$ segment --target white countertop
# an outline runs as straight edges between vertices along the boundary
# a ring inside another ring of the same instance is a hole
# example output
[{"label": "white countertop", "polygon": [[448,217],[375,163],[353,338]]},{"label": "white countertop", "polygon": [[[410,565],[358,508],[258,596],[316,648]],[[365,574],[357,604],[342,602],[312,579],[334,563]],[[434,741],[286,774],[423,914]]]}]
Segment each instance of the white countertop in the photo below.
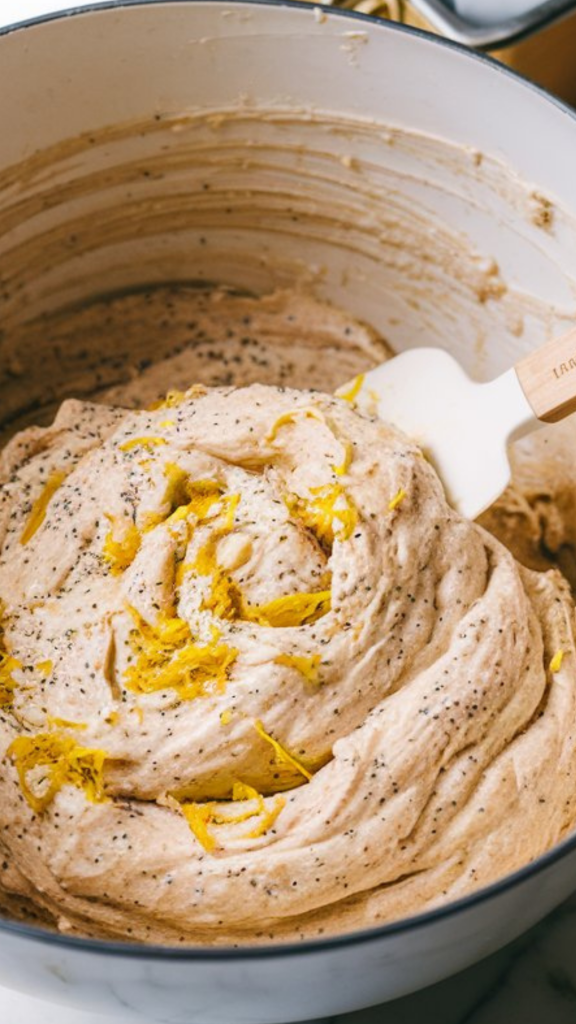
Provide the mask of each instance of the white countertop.
[{"label": "white countertop", "polygon": [[[576,895],[541,924],[507,948],[455,977],[423,991],[386,1005],[323,1021],[322,1024],[576,1024]],[[4,1024],[104,1024],[126,1024],[126,1018],[109,1018],[48,1004],[0,988],[0,1021]],[[142,1018],[140,1024],[154,1024]]]}]

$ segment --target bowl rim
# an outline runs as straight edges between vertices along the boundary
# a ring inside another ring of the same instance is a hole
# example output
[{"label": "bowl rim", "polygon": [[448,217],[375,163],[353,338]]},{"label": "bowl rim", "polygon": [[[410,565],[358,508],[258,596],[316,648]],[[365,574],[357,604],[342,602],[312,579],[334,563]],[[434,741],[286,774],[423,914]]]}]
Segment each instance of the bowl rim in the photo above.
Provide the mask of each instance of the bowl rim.
[{"label": "bowl rim", "polygon": [[[0,931],[23,940],[29,940],[76,951],[148,960],[209,961],[217,962],[284,958],[325,952],[392,938],[427,927],[482,905],[546,871],[563,858],[576,851],[576,831],[522,867],[490,884],[457,899],[410,916],[387,923],[327,937],[249,946],[174,946],[92,938],[53,932],[46,928],[0,917]],[[331,18],[346,18],[370,24],[378,31],[417,36],[432,45],[457,51],[466,59],[486,65],[504,78],[519,82],[563,113],[571,122],[576,122],[576,110],[535,82],[482,51],[473,50],[455,40],[400,23],[383,19],[356,11],[303,0],[96,0],[81,7],[73,6],[6,25],[0,26],[0,38],[46,24],[84,15],[135,7],[160,7],[166,2],[185,5],[218,3],[307,10],[311,18],[315,18],[315,10],[321,10]]]}]

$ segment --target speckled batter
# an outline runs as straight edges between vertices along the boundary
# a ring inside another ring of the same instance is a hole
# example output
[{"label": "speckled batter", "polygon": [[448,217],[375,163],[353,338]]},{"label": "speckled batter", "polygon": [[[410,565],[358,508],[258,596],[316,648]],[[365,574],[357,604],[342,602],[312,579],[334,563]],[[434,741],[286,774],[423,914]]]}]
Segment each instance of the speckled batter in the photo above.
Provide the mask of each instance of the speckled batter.
[{"label": "speckled batter", "polygon": [[[384,424],[361,416],[346,399],[300,388],[333,386],[386,355],[386,347],[372,332],[312,300],[286,293],[266,299],[188,296],[195,316],[168,338],[159,365],[140,364],[132,380],[125,364],[116,368],[124,383],[99,389],[111,406],[73,400],[63,404],[53,425],[19,433],[2,453],[0,596],[3,600],[0,678],[0,901],[6,912],[74,933],[173,943],[255,943],[333,934],[392,920],[464,894],[528,862],[565,836],[576,820],[576,689],[573,601],[560,573],[527,571],[492,535],[451,511],[433,470],[409,441]],[[517,498],[533,531],[520,553],[546,567],[552,518],[539,517],[536,496]],[[510,495],[490,521],[503,531],[515,513]],[[117,407],[154,403],[170,385],[168,400],[148,412]],[[572,542],[563,524],[555,542],[559,552]],[[187,386],[199,377],[217,389]]]}]

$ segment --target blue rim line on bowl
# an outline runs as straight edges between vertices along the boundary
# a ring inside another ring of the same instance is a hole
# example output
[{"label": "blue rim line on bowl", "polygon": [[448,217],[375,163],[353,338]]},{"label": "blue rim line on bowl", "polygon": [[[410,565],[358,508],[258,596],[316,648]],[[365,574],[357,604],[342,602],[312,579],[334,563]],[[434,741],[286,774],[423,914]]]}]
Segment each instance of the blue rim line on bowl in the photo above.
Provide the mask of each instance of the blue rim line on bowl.
[{"label": "blue rim line on bowl", "polygon": [[[265,959],[291,957],[367,943],[384,938],[407,933],[463,912],[515,888],[520,883],[541,873],[576,849],[576,831],[572,835],[520,869],[468,895],[429,910],[385,924],[323,939],[312,939],[271,945],[217,947],[169,946],[68,936],[42,928],[0,918],[0,930],[50,945],[62,946],[80,951],[151,960],[193,960],[216,961]],[[293,8],[308,11],[314,19],[314,8],[323,10],[330,18],[349,18],[376,26],[378,30],[414,35],[488,65],[495,72],[520,82],[556,107],[572,121],[576,121],[576,110],[531,80],[485,54],[468,48],[457,42],[419,29],[350,10],[312,3],[307,0],[170,0],[171,3],[193,4],[197,2]],[[0,27],[0,37],[50,22],[100,11],[135,7],[160,6],[167,0],[106,0],[81,7],[73,7],[6,26]]]}]

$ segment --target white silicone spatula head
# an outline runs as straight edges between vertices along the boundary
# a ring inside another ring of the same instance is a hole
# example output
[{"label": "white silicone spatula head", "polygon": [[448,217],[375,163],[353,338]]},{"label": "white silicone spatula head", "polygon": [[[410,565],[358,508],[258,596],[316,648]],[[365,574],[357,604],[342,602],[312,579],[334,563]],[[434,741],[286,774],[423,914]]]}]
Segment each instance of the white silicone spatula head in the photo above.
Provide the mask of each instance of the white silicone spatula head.
[{"label": "white silicone spatula head", "polygon": [[574,330],[563,337],[549,343],[531,354],[503,375],[488,383],[475,383],[449,354],[439,349],[423,348],[410,350],[365,374],[357,399],[359,408],[371,409],[376,401],[379,417],[400,429],[421,446],[436,468],[445,487],[449,502],[463,515],[474,519],[498,498],[510,480],[507,446],[510,442],[542,425],[562,418],[576,409],[576,334]]}]

